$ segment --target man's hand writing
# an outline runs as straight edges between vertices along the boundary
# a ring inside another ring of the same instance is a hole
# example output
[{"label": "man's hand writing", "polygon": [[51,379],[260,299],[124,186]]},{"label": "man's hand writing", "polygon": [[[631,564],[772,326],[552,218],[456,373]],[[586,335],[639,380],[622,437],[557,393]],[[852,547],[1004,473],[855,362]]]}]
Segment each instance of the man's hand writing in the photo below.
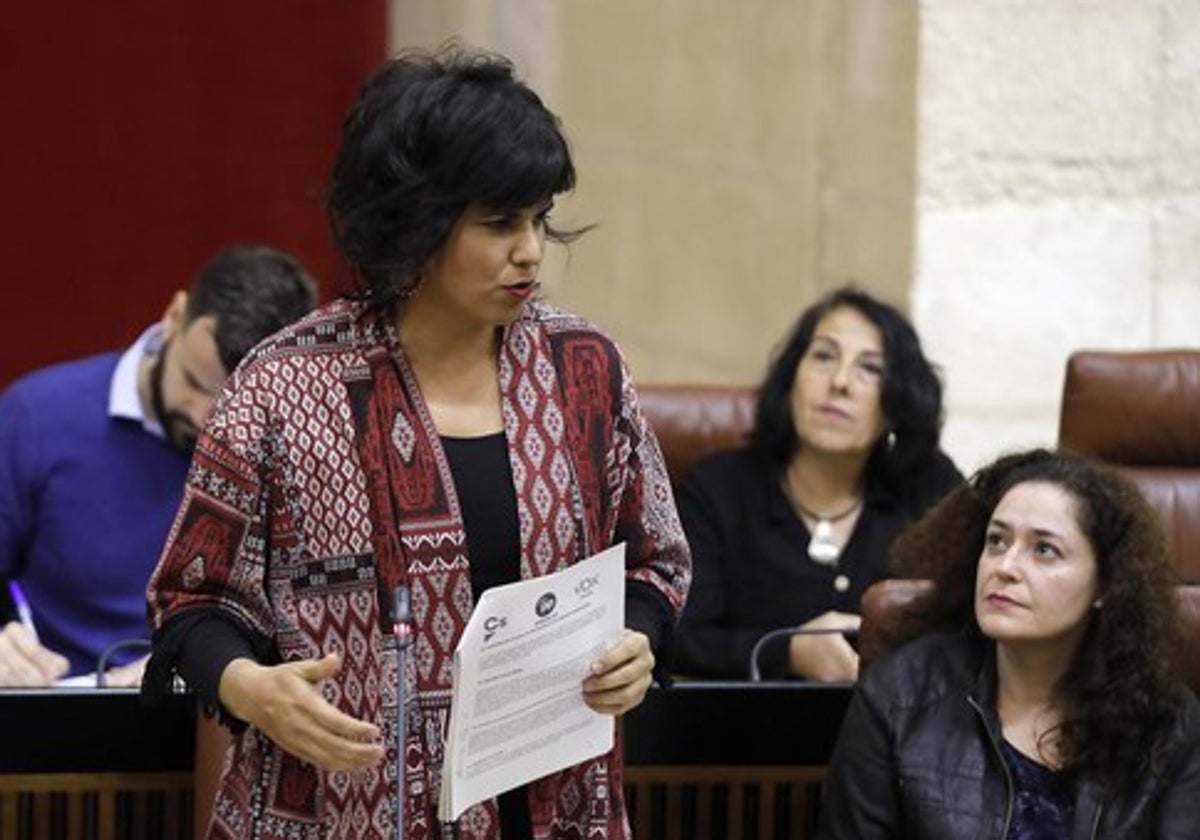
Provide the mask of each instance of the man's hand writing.
[{"label": "man's hand writing", "polygon": [[41,645],[35,635],[22,623],[13,621],[6,624],[0,634],[0,687],[42,687],[51,685],[54,681],[66,675],[69,669],[69,662],[65,657]]}]

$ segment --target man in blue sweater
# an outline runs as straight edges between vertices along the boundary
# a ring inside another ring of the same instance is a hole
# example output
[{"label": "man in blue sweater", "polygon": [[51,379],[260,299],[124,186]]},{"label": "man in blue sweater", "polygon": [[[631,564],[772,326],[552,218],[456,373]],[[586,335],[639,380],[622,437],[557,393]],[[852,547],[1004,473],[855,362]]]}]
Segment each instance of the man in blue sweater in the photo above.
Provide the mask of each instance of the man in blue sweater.
[{"label": "man in blue sweater", "polygon": [[43,686],[67,675],[87,674],[112,664],[108,685],[140,683],[147,637],[144,591],[179,506],[192,446],[227,375],[255,343],[307,313],[316,305],[316,284],[296,259],[264,246],[226,248],[201,270],[189,292],[175,292],[160,323],[149,328],[129,349],[52,366],[22,377],[0,397],[0,581],[16,581],[30,606],[23,620],[8,621],[0,633],[0,686]]}]

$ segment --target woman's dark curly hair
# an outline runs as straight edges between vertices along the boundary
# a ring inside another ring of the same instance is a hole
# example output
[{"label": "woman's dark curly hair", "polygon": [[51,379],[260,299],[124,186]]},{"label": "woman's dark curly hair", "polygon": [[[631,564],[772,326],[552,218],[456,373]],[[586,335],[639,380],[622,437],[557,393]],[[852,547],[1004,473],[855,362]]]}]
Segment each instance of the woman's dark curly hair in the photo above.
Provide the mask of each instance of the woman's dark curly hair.
[{"label": "woman's dark curly hair", "polygon": [[[574,187],[576,171],[558,121],[535,94],[515,77],[512,63],[500,56],[451,43],[434,53],[417,50],[405,51],[378,68],[364,84],[347,116],[327,198],[327,211],[336,245],[351,270],[360,294],[372,307],[387,310],[416,286],[422,265],[439,250],[467,204],[477,201],[496,213],[526,209]],[[546,224],[546,236],[553,241],[570,241],[578,232],[561,231]]]},{"label": "woman's dark curly hair", "polygon": [[974,610],[976,574],[990,518],[1003,496],[1018,483],[1041,482],[1059,486],[1074,499],[1079,528],[1088,539],[1096,559],[1101,607],[1092,611],[1079,649],[1056,689],[1064,709],[1058,747],[1063,765],[1118,784],[1131,783],[1152,766],[1155,749],[1177,707],[1183,685],[1177,668],[1179,639],[1173,585],[1176,580],[1159,520],[1137,487],[1113,468],[1068,452],[1038,449],[1006,456],[977,472],[970,482],[951,492],[893,542],[890,555],[891,570],[903,577],[932,579],[936,584],[910,616],[902,636],[911,637],[930,629],[962,629],[986,647]]},{"label": "woman's dark curly hair", "polygon": [[868,484],[880,479],[901,492],[909,477],[925,466],[938,447],[942,421],[942,387],[936,367],[925,357],[915,329],[897,309],[850,285],[833,291],[803,312],[782,346],[776,352],[759,391],[754,426],[750,435],[750,446],[781,475],[802,443],[796,433],[791,396],[799,362],[811,345],[816,328],[824,317],[838,308],[853,308],[878,328],[883,338],[884,362],[881,402],[888,429],[894,436],[894,445],[888,447],[886,433],[875,445],[865,470]]}]

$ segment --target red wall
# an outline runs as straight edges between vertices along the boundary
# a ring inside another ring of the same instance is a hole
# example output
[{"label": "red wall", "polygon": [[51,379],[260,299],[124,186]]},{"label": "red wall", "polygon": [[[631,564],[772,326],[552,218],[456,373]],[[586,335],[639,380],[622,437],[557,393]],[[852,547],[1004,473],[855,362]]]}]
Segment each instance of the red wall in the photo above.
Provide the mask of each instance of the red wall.
[{"label": "red wall", "polygon": [[386,54],[386,0],[62,0],[8,4],[0,27],[0,257],[0,387],[32,367],[129,344],[144,325],[159,318],[173,290],[187,287],[197,267],[223,243],[262,241],[298,255],[321,281],[324,299],[344,285],[344,275],[330,243],[320,199],[345,112],[360,82]]}]

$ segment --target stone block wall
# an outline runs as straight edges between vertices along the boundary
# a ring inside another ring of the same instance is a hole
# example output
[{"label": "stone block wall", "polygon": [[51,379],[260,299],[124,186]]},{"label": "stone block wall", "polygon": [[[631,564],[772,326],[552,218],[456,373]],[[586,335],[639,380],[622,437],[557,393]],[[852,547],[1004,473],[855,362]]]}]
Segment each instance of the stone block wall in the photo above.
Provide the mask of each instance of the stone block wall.
[{"label": "stone block wall", "polygon": [[639,380],[746,383],[758,380],[774,345],[801,308],[826,289],[851,279],[909,311],[948,384],[945,448],[967,472],[1009,448],[1055,442],[1062,375],[1068,353],[1081,348],[1144,348],[1200,343],[1200,0],[605,0],[391,0],[391,43],[433,46],[452,35],[505,52],[563,120],[581,171],[579,189],[558,211],[559,221],[599,226],[543,271],[552,299],[597,321],[621,343]]},{"label": "stone block wall", "polygon": [[598,225],[542,272],[553,300],[596,321],[619,341],[640,381],[751,383],[761,379],[771,350],[806,305],[827,288],[853,279],[906,307],[913,250],[917,24],[915,3],[887,0],[580,0],[392,0],[392,45],[437,45],[452,35],[505,53],[562,120],[575,154],[580,181],[575,194],[555,211],[559,222]]},{"label": "stone block wall", "polygon": [[967,470],[1012,447],[1055,442],[1062,380],[1068,354],[1081,348],[1144,348],[1200,344],[1200,36],[1200,3],[1190,0],[1094,0],[1065,3],[988,0],[926,0],[921,3],[916,255],[912,313],[933,357],[942,361],[949,386],[946,447]]}]

